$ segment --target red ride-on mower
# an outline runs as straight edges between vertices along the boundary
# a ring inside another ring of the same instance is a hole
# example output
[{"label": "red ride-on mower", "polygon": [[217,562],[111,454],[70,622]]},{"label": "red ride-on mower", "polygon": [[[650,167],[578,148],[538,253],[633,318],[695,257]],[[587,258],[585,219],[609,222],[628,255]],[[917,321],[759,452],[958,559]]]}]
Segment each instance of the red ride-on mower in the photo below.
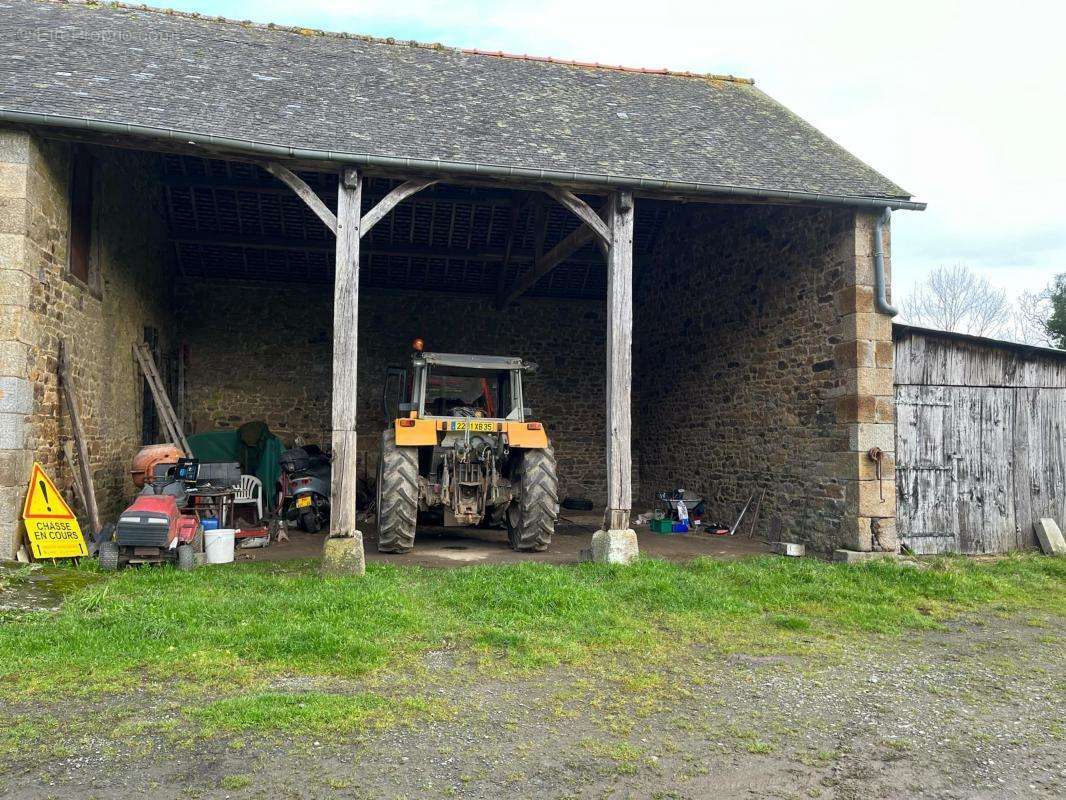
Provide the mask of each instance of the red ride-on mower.
[{"label": "red ride-on mower", "polygon": [[112,539],[101,542],[98,552],[100,567],[107,572],[117,570],[121,564],[135,564],[173,562],[179,570],[190,571],[197,566],[197,552],[201,550],[203,534],[197,516],[180,514],[174,495],[141,495],[120,516]]}]

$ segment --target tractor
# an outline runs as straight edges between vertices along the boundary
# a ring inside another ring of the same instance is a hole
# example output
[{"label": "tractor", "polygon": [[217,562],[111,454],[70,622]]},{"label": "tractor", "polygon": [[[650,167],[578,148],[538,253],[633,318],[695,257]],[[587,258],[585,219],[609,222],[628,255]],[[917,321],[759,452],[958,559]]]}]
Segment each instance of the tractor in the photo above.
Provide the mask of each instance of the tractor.
[{"label": "tractor", "polygon": [[424,352],[422,340],[415,340],[411,368],[389,367],[383,385],[383,410],[390,427],[383,432],[377,478],[378,549],[383,552],[404,553],[413,549],[418,521],[439,517],[445,526],[505,526],[510,546],[517,551],[545,551],[549,546],[559,512],[555,455],[543,424],[530,419],[532,411],[524,404],[522,374],[534,371],[537,366],[520,358]]}]

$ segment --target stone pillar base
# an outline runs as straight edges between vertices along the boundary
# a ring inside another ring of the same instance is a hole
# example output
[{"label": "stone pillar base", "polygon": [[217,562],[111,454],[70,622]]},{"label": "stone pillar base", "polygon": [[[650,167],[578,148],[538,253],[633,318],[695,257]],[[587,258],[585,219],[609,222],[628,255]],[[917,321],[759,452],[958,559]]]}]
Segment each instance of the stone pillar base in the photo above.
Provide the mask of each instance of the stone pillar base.
[{"label": "stone pillar base", "polygon": [[324,543],[320,571],[323,576],[334,576],[363,575],[365,571],[365,562],[362,532],[356,531],[349,536],[327,537]]},{"label": "stone pillar base", "polygon": [[838,549],[833,552],[833,561],[839,563],[854,564],[863,563],[875,560],[897,560],[901,557],[896,553],[879,551],[859,551],[843,549]]},{"label": "stone pillar base", "polygon": [[634,561],[639,555],[637,534],[632,529],[620,530],[600,530],[594,533],[592,540],[592,560],[599,563],[620,564],[628,564]]}]

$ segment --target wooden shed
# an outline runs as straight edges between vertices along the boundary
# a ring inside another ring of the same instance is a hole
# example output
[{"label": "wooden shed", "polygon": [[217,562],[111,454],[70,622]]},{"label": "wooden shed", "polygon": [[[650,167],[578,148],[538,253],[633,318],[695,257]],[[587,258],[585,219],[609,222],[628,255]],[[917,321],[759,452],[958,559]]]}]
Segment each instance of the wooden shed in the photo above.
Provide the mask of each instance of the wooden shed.
[{"label": "wooden shed", "polygon": [[1050,517],[1062,524],[1066,515],[1066,460],[1063,435],[1066,428],[1066,351],[1022,345],[1003,341],[895,324],[895,367],[898,524],[901,541],[918,554],[949,552],[973,554],[1006,552],[1037,546],[1033,523],[1041,517]]}]

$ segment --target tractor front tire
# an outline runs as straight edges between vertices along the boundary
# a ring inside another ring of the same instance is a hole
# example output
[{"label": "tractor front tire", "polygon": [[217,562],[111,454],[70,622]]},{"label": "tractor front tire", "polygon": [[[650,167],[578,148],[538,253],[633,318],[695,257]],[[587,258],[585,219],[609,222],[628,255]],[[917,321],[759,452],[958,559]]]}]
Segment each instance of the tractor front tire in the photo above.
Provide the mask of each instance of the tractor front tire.
[{"label": "tractor front tire", "polygon": [[559,512],[556,464],[553,447],[549,444],[545,449],[524,450],[516,474],[518,489],[518,498],[512,502],[507,514],[508,538],[511,547],[518,551],[544,551],[548,549]]},{"label": "tractor front tire", "polygon": [[119,546],[116,542],[108,540],[100,543],[98,549],[99,566],[102,571],[109,572],[117,571],[119,567],[120,557],[120,550]]},{"label": "tractor front tire", "polygon": [[387,431],[383,433],[377,476],[376,504],[378,551],[388,553],[407,553],[414,547],[418,506],[418,448],[397,446],[395,442],[395,431]]},{"label": "tractor front tire", "polygon": [[197,565],[196,555],[194,549],[191,545],[185,544],[177,546],[177,567],[180,571],[187,572],[194,570]]}]

